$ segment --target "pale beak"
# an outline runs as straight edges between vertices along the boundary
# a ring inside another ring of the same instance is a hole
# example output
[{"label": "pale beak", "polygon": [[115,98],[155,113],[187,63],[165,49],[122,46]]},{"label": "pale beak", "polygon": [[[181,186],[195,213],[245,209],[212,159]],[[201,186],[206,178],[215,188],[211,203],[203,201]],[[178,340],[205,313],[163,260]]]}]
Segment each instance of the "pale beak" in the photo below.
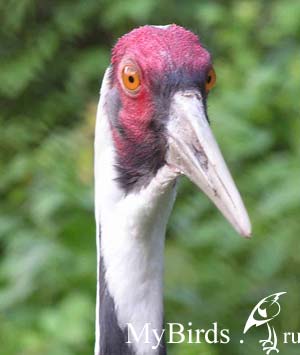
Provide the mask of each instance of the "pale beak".
[{"label": "pale beak", "polygon": [[246,237],[250,237],[251,233],[251,224],[246,210],[239,193],[223,158],[217,143],[213,135],[208,122],[200,93],[195,91],[185,91],[176,93],[173,97],[170,109],[170,117],[167,128],[169,148],[166,160],[169,165],[179,170],[200,188],[213,202],[232,225],[238,233]]}]

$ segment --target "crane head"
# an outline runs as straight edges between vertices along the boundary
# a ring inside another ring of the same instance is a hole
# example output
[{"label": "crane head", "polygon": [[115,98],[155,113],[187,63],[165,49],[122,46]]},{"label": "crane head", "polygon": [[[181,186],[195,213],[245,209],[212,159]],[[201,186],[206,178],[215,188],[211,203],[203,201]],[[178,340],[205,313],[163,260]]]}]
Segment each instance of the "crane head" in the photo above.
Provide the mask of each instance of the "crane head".
[{"label": "crane head", "polygon": [[146,186],[162,167],[167,167],[177,176],[183,173],[200,188],[214,203],[240,234],[248,237],[251,233],[251,225],[243,203],[224,161],[210,128],[206,107],[208,95],[215,83],[216,77],[209,52],[201,45],[197,36],[191,32],[177,25],[166,26],[144,26],[130,32],[119,39],[112,52],[111,65],[109,69],[107,91],[102,93],[105,97],[105,106],[108,113],[117,159],[118,180],[121,187],[128,192],[132,190]]}]

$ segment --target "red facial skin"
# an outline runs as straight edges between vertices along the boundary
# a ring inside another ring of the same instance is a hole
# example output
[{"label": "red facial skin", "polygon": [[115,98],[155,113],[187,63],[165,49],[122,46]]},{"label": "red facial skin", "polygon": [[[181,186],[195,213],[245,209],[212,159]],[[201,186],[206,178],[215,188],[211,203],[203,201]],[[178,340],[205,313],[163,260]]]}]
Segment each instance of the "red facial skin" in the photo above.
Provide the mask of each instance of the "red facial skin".
[{"label": "red facial skin", "polygon": [[[154,111],[154,105],[150,82],[153,74],[158,75],[163,81],[164,73],[177,70],[183,67],[187,68],[192,72],[198,71],[207,72],[211,66],[211,60],[210,55],[201,45],[197,36],[191,32],[177,25],[171,25],[166,28],[160,28],[153,26],[147,26],[141,27],[130,32],[119,39],[112,52],[113,78],[113,86],[117,87],[121,101],[121,109],[119,113],[119,120],[131,141],[137,144],[148,141],[150,145],[154,137],[149,127]],[[137,93],[132,95],[126,90],[122,84],[121,72],[124,66],[127,62],[132,62],[136,64],[140,71],[140,76],[141,84]],[[113,130],[113,136],[117,148],[120,154],[128,149],[128,144],[122,140],[122,138],[117,131]]]}]

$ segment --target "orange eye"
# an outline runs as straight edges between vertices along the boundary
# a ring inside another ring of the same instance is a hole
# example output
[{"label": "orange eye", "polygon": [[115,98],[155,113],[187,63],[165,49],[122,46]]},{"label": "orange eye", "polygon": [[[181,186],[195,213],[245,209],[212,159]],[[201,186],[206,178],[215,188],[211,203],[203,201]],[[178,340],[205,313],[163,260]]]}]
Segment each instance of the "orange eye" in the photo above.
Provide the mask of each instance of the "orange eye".
[{"label": "orange eye", "polygon": [[134,92],[138,90],[140,86],[140,75],[138,70],[136,66],[132,64],[129,64],[125,65],[122,71],[122,80],[124,87],[128,90],[132,92]]},{"label": "orange eye", "polygon": [[207,93],[214,87],[216,80],[216,74],[213,68],[211,68],[208,73],[206,80],[205,87],[205,89]]}]

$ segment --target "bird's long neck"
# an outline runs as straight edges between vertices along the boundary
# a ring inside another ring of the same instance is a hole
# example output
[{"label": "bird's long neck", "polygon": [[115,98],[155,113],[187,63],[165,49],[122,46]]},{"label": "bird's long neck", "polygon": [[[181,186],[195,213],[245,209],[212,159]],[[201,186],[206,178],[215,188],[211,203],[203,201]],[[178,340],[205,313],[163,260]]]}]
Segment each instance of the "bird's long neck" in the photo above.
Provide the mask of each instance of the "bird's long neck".
[{"label": "bird's long neck", "polygon": [[[105,116],[97,119],[95,154],[95,181],[98,264],[98,277],[96,323],[96,342],[95,355],[110,355],[127,354],[142,355],[151,354],[155,355],[166,354],[161,340],[159,346],[152,329],[156,329],[156,334],[160,335],[163,327],[163,260],[165,233],[166,224],[174,201],[174,184],[170,183],[164,185],[162,175],[165,173],[163,167],[147,186],[139,190],[125,194],[116,181],[117,173],[115,169],[116,160],[108,120]],[[140,341],[135,340],[141,334]],[[129,340],[133,344],[126,344]]]}]

